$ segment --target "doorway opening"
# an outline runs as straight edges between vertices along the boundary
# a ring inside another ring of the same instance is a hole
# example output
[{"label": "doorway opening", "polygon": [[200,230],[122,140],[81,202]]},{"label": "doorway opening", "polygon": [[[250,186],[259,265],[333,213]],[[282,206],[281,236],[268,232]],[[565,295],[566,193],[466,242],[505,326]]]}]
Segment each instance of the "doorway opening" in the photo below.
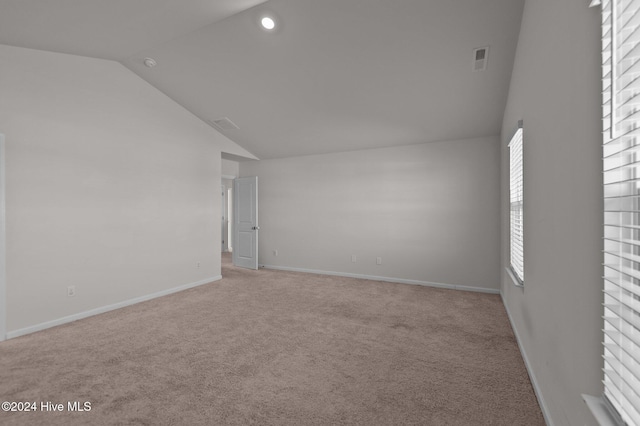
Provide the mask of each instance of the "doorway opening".
[{"label": "doorway opening", "polygon": [[258,266],[258,180],[257,176],[238,178],[222,175],[221,196],[221,215],[222,219],[221,230],[221,241],[222,245],[221,254],[221,263],[223,267],[229,264],[240,267],[257,270]]},{"label": "doorway opening", "polygon": [[222,244],[221,249],[222,253],[233,252],[233,181],[234,177],[228,176],[223,176],[222,179],[221,193],[222,197],[221,207],[222,209],[221,214],[222,220],[221,227],[221,242]]},{"label": "doorway opening", "polygon": [[228,242],[227,249],[228,253],[233,251],[233,188],[228,186],[227,191],[227,195],[226,199],[227,205],[227,240]]},{"label": "doorway opening", "polygon": [[233,265],[239,267],[258,270],[258,233],[260,228],[258,225],[258,176],[248,176],[234,179],[234,238]]}]

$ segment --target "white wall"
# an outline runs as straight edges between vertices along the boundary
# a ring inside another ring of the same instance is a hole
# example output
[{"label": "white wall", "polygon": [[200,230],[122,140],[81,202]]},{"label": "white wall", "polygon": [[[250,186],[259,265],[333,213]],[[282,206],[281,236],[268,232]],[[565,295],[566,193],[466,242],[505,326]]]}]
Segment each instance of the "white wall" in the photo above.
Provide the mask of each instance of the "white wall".
[{"label": "white wall", "polygon": [[6,238],[5,215],[5,144],[4,135],[0,133],[0,341],[3,341],[6,337],[6,252]]},{"label": "white wall", "polygon": [[508,142],[519,119],[524,119],[524,191],[525,289],[516,288],[502,269],[503,296],[551,422],[556,425],[591,425],[595,422],[580,397],[580,393],[601,394],[602,284],[602,205],[600,91],[599,14],[597,9],[588,9],[586,0],[526,0],[509,97],[504,119],[502,139],[502,266],[508,266]]},{"label": "white wall", "polygon": [[[497,289],[499,284],[499,142],[497,137],[468,140],[440,142],[410,146],[273,160],[240,162],[240,176],[259,176],[259,263],[273,266],[382,277],[465,286],[481,289]],[[357,255],[357,263],[351,263],[351,254]],[[382,265],[376,265],[377,256],[382,257]]]},{"label": "white wall", "polygon": [[[220,275],[220,147],[231,142],[116,62],[4,46],[0,46],[0,133],[6,134],[7,310],[7,333],[16,335],[50,321],[189,284],[214,279]],[[67,288],[70,284],[76,287],[76,297],[67,297]]]},{"label": "white wall", "polygon": [[236,161],[229,160],[223,158],[222,161],[222,175],[225,176],[232,176],[237,177],[239,174],[239,163]]}]

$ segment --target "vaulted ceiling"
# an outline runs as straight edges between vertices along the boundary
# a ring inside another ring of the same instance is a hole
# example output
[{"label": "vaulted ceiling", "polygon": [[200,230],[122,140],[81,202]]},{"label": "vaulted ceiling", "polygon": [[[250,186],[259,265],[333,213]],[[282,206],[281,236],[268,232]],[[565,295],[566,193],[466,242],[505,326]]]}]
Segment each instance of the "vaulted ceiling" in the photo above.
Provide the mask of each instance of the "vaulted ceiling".
[{"label": "vaulted ceiling", "polygon": [[[23,0],[0,0],[0,44],[117,60],[208,123],[227,116],[239,129],[218,129],[230,139],[262,159],[354,150],[495,135],[499,134],[518,37],[523,0]],[[474,48],[489,46],[487,70],[472,71]],[[265,12],[276,18],[277,28],[271,32],[263,31],[258,22]],[[150,69],[142,62],[149,56],[158,64]]]}]

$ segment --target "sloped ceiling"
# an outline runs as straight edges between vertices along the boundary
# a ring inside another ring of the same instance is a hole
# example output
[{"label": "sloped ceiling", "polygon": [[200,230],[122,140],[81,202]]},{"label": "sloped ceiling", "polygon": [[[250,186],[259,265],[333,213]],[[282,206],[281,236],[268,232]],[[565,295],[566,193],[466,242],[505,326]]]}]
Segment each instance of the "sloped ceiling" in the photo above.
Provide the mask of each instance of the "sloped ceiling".
[{"label": "sloped ceiling", "polygon": [[266,0],[0,0],[0,43],[22,47],[121,61],[140,51],[215,22],[259,4]]},{"label": "sloped ceiling", "polygon": [[[275,158],[495,135],[499,134],[518,37],[523,0],[278,0],[262,1],[130,0],[0,0],[0,43],[118,60],[206,122],[228,116],[239,128],[220,132],[261,159]],[[473,48],[489,46],[488,70],[472,72]],[[271,34],[262,30],[258,23],[264,12],[275,16],[279,27]],[[143,58],[154,57],[158,65],[153,68],[144,67]]]}]

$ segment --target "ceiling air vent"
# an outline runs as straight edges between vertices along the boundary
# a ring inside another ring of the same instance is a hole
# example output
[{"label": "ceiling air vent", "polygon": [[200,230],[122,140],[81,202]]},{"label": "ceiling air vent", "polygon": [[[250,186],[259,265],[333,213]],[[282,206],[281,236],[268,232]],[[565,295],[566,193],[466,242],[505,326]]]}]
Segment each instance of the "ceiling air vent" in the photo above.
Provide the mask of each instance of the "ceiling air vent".
[{"label": "ceiling air vent", "polygon": [[228,118],[226,117],[222,117],[224,118],[217,119],[210,121],[210,124],[222,131],[236,130],[240,128]]},{"label": "ceiling air vent", "polygon": [[486,70],[487,67],[489,47],[483,47],[474,49],[473,71],[481,71]]}]

